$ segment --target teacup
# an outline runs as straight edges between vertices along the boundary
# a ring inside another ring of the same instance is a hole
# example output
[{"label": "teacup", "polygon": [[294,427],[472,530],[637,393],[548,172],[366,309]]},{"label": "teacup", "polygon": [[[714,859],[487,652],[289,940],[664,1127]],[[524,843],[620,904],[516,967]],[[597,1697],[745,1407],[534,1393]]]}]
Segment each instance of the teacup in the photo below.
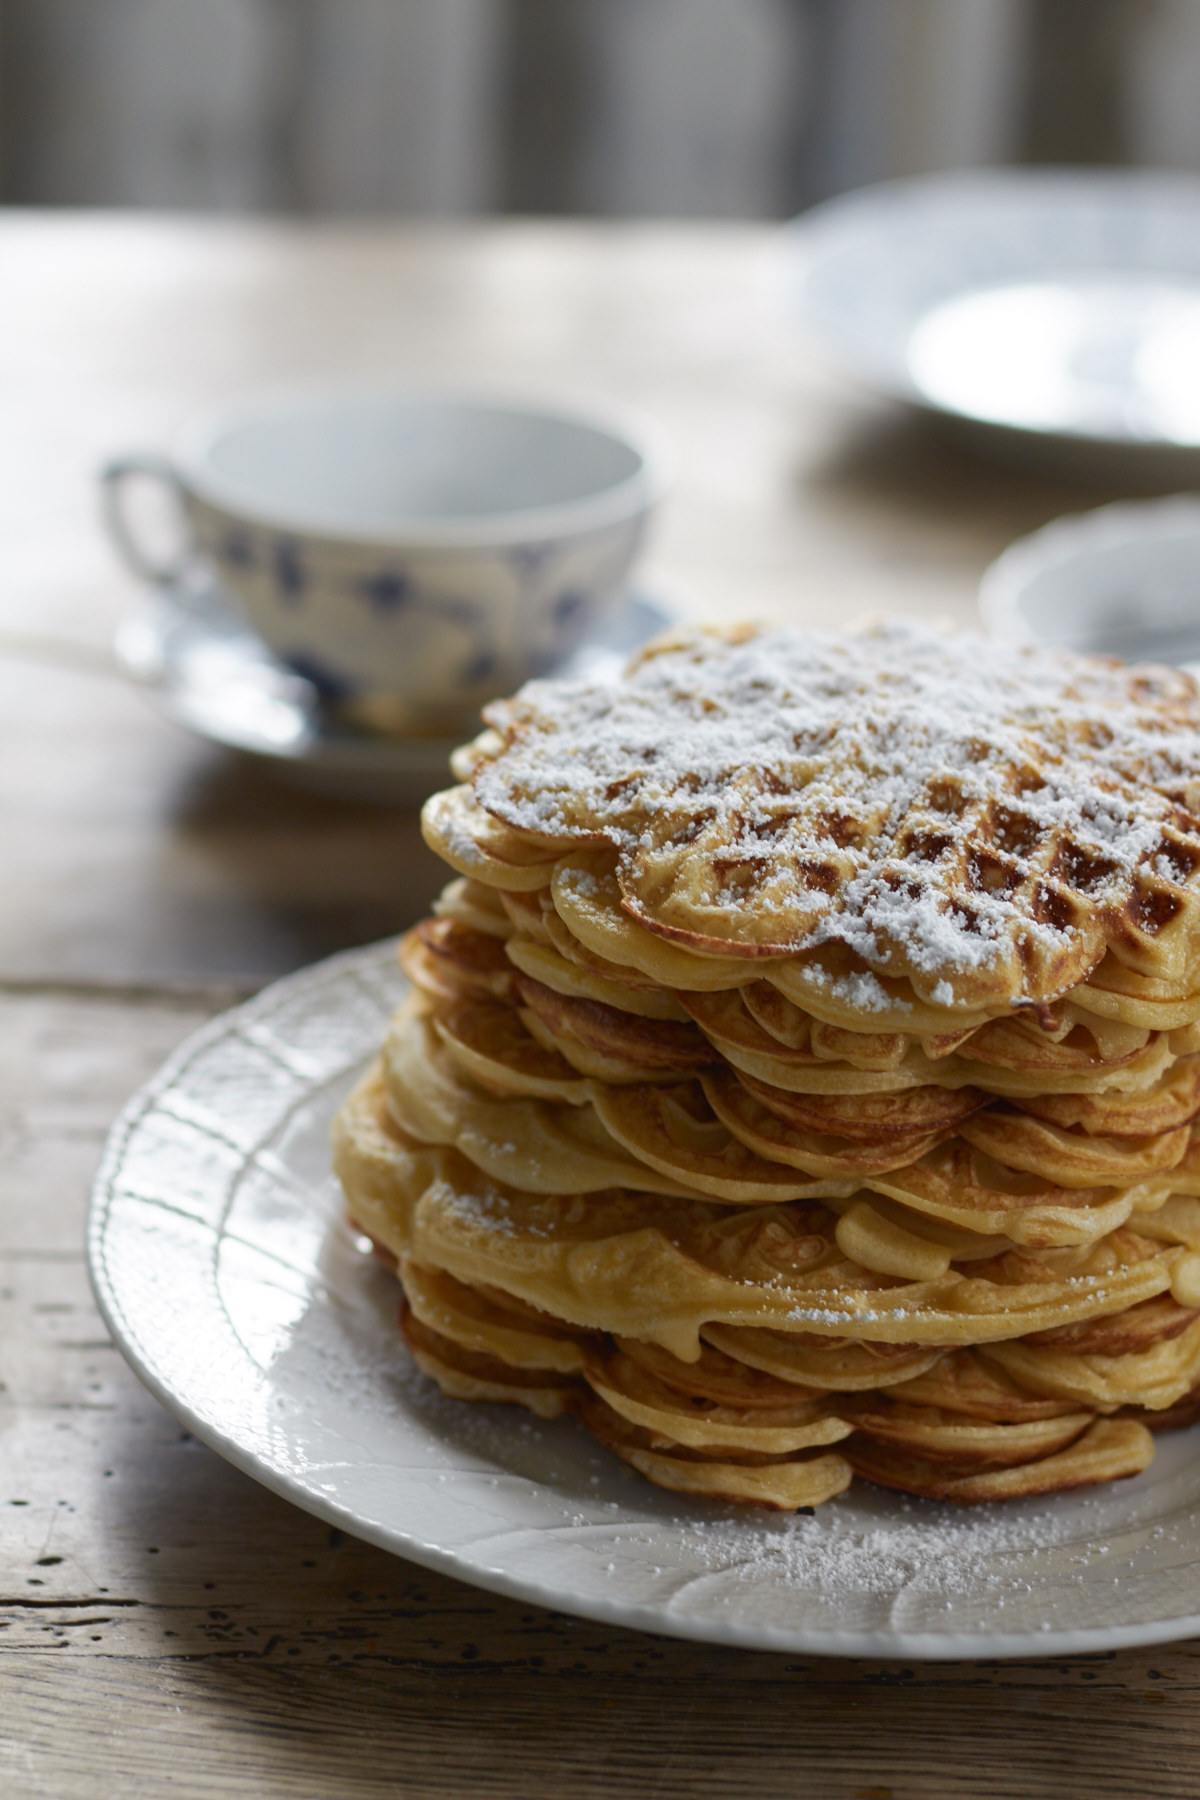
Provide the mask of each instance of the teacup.
[{"label": "teacup", "polygon": [[[666,457],[651,428],[600,408],[533,405],[447,393],[342,391],[296,395],[227,412],[194,428],[171,457],[135,454],[113,459],[101,473],[107,523],[117,546],[137,574],[170,587],[184,580],[199,558],[211,567],[254,629],[282,662],[311,681],[324,700],[383,730],[450,731],[470,723],[483,701],[559,666],[620,599],[653,508],[666,487]],[[159,560],[142,544],[125,504],[130,481],[149,477],[166,484],[183,506],[187,538],[178,556]]]}]

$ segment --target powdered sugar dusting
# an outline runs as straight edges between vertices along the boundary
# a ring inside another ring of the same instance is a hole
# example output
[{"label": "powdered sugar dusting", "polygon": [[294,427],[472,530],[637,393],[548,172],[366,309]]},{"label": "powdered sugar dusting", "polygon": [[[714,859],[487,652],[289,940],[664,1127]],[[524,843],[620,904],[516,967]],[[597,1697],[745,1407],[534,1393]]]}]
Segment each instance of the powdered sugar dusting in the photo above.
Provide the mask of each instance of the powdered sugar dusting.
[{"label": "powdered sugar dusting", "polygon": [[994,1559],[1015,1553],[1024,1563],[1042,1549],[1058,1545],[1078,1532],[1078,1523],[1050,1510],[1022,1510],[1022,1515],[964,1512],[892,1496],[881,1518],[852,1521],[834,1509],[812,1516],[737,1520],[735,1533],[715,1523],[696,1536],[702,1560],[715,1570],[732,1564],[745,1580],[772,1573],[811,1592],[892,1594],[919,1582],[922,1589],[950,1596],[979,1591],[982,1579],[1000,1587],[1006,1578]]},{"label": "powdered sugar dusting", "polygon": [[[895,972],[897,962],[934,980],[996,965],[1017,938],[1051,953],[1067,941],[1081,912],[1124,905],[1139,880],[1178,890],[1200,867],[1200,838],[1181,846],[1164,833],[1195,833],[1191,810],[1200,806],[1200,704],[1188,678],[1168,671],[1129,671],[1097,660],[999,646],[971,636],[950,639],[921,626],[898,622],[854,638],[765,629],[736,641],[697,631],[650,648],[619,684],[533,683],[486,714],[505,740],[475,771],[476,795],[484,807],[511,825],[580,841],[599,834],[619,848],[623,887],[635,896],[682,865],[706,870],[703,904],[755,937],[798,951],[836,944],[870,968]],[[867,986],[856,1000],[866,1011],[880,1001]]]}]

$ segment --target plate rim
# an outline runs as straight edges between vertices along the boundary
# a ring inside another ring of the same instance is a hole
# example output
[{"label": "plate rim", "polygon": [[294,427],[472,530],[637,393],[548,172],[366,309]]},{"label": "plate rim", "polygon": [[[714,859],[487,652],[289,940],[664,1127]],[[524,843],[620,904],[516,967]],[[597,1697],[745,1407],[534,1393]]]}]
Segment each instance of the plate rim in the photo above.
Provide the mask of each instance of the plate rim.
[{"label": "plate rim", "polygon": [[672,1614],[656,1603],[643,1606],[598,1595],[565,1596],[559,1587],[497,1568],[463,1563],[456,1551],[360,1514],[247,1448],[235,1434],[192,1406],[158,1373],[128,1322],[104,1258],[116,1180],[129,1138],[182,1069],[199,1053],[277,1002],[325,980],[394,958],[396,938],[338,952],[268,984],[250,999],[222,1011],[188,1034],[130,1098],[112,1123],[90,1192],[85,1231],[86,1266],[96,1304],[118,1350],[152,1396],[204,1444],[269,1491],[315,1517],[385,1551],[479,1589],[598,1623],[689,1641],[770,1653],[930,1662],[987,1661],[1099,1653],[1183,1640],[1200,1634],[1200,1613],[1138,1624],[1013,1633],[913,1632],[795,1628]]}]

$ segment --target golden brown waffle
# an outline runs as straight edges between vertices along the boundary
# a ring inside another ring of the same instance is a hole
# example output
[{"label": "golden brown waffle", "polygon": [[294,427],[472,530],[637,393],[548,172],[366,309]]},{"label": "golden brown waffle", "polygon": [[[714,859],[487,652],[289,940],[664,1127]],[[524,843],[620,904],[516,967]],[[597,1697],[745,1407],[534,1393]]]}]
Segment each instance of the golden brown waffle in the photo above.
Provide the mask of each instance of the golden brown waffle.
[{"label": "golden brown waffle", "polygon": [[490,712],[490,728],[456,760],[461,783],[426,808],[426,836],[460,875],[401,947],[414,992],[337,1126],[337,1163],[352,1215],[398,1270],[412,1355],[449,1394],[571,1416],[653,1481],[688,1494],[784,1508],[818,1504],[858,1477],[927,1497],[980,1504],[1137,1474],[1153,1456],[1152,1433],[1200,1417],[1200,828],[1200,702],[1186,677],[1070,658],[1013,654],[899,627],[848,641],[752,632],[686,634],[645,651],[623,684],[607,690],[536,685]]},{"label": "golden brown waffle", "polygon": [[489,1177],[455,1147],[430,1148],[394,1124],[384,1083],[373,1073],[342,1111],[337,1138],[337,1168],[362,1228],[393,1252],[444,1269],[468,1285],[494,1287],[565,1323],[659,1345],[684,1361],[694,1360],[711,1325],[751,1326],[869,1342],[943,1347],[994,1343],[1121,1311],[1169,1291],[1185,1306],[1193,1301],[1198,1258],[1185,1242],[1153,1238],[1123,1227],[1092,1243],[1035,1251],[981,1240],[984,1255],[940,1256],[941,1273],[888,1273],[847,1254],[839,1239],[839,1216],[820,1200],[737,1208],[628,1187],[538,1194]]},{"label": "golden brown waffle", "polygon": [[[487,710],[491,732],[477,747],[470,781],[478,808],[496,824],[483,848],[531,873],[503,885],[521,889],[551,854],[604,843],[615,849],[623,907],[652,933],[695,950],[752,959],[843,950],[859,967],[823,971],[862,1012],[877,999],[872,976],[907,980],[918,997],[941,1007],[1049,1001],[1087,977],[1109,948],[1135,973],[1174,981],[1195,964],[1200,793],[1200,702],[1188,676],[1042,652],[1018,651],[896,624],[853,638],[759,630],[685,633],[650,646],[616,687],[537,684]],[[476,840],[471,813],[462,813],[458,851]]]},{"label": "golden brown waffle", "polygon": [[[1036,1332],[980,1350],[950,1350],[711,1323],[692,1360],[646,1337],[588,1326],[561,1316],[580,1298],[578,1257],[554,1252],[598,1241],[576,1202],[538,1203],[533,1219],[509,1197],[455,1189],[467,1166],[444,1154],[432,1162],[385,1125],[367,1090],[342,1120],[338,1163],[354,1215],[396,1259],[407,1296],[406,1335],[421,1367],[457,1398],[515,1402],[547,1418],[572,1412],[605,1444],[658,1482],[685,1492],[785,1508],[816,1503],[844,1489],[852,1471],[883,1484],[963,1503],[1032,1494],[1135,1473],[1150,1460],[1145,1407],[1167,1408],[1187,1400],[1200,1374],[1200,1338],[1193,1313],[1158,1298],[1115,1307],[1110,1287],[1090,1341],[1136,1346],[1117,1359],[1057,1350]],[[1095,1386],[1104,1367],[1126,1372],[1121,1389],[1078,1394],[1071,1373],[1086,1361]],[[740,1275],[772,1285],[760,1242],[741,1245]],[[1107,1274],[1132,1250],[1136,1269],[1149,1247],[1108,1244],[1098,1260]],[[584,1278],[594,1302],[601,1289],[618,1309],[629,1299],[594,1268]],[[481,1250],[508,1287],[470,1283],[470,1269]],[[1041,1352],[1040,1367],[1015,1377],[1004,1357]],[[638,1213],[613,1195],[607,1212],[610,1226]],[[696,1220],[689,1248],[703,1250],[704,1226]],[[1099,1421],[1116,1411],[1119,1431],[1097,1431]],[[710,1259],[729,1270],[728,1246]],[[557,1261],[558,1280],[545,1281],[547,1263]],[[1029,1278],[1029,1265],[1006,1273]]]}]

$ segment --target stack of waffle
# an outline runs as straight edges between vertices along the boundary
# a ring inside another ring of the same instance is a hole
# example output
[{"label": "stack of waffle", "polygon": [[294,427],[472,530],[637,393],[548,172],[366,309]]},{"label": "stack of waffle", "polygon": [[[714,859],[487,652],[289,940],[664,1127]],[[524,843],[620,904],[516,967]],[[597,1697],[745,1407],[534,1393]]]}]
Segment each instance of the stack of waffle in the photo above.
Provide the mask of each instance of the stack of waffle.
[{"label": "stack of waffle", "polygon": [[489,711],[487,731],[458,757],[458,785],[426,806],[426,838],[459,875],[401,950],[414,992],[337,1126],[337,1163],[353,1218],[394,1264],[403,1288],[402,1327],[415,1359],[449,1394],[574,1415],[605,1445],[664,1487],[787,1509],[820,1503],[858,1476],[901,1491],[967,1503],[1030,1495],[1138,1474],[1153,1458],[1153,1431],[1200,1417],[1200,892],[1200,700],[1188,677],[892,626],[844,638],[765,630],[683,633],[656,642],[614,686],[537,683]]}]

